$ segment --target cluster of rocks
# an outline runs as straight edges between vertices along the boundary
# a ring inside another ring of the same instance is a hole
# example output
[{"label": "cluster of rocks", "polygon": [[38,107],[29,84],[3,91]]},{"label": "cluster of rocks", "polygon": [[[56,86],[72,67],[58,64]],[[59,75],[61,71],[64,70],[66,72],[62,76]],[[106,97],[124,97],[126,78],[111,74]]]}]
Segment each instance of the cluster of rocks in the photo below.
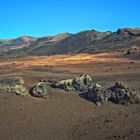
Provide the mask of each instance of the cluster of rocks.
[{"label": "cluster of rocks", "polygon": [[24,84],[24,80],[23,79],[19,79],[19,80],[16,85],[12,88],[12,93],[17,94],[15,95],[25,96],[29,95],[29,91],[28,90],[25,86]]},{"label": "cluster of rocks", "polygon": [[87,90],[88,88],[93,82],[92,78],[88,75],[83,74],[78,77],[73,78],[75,79],[70,79],[58,81],[52,81],[50,85],[51,85],[51,87],[55,88],[59,88],[63,89],[67,91],[78,91],[78,92]]},{"label": "cluster of rocks", "polygon": [[7,91],[16,95],[22,96],[26,96],[31,95],[37,97],[47,98],[48,96],[48,87],[46,82],[45,81],[41,81],[37,83],[36,83],[29,91],[25,85],[24,80],[21,78],[7,78],[3,80],[0,80],[0,91],[2,91],[2,90],[7,92]]},{"label": "cluster of rocks", "polygon": [[88,75],[83,74],[73,79],[69,79],[60,81],[53,81],[51,84],[51,86],[55,88],[59,88],[63,89],[67,91],[71,91],[84,92],[85,96],[84,97],[89,100],[94,102],[95,104],[100,105],[106,101],[111,101],[118,104],[122,104],[126,105],[130,103],[131,104],[135,104],[140,103],[140,96],[135,90],[135,89],[127,85],[127,84],[120,81],[116,82],[112,87],[106,89],[101,86],[98,84],[93,82],[93,79]]},{"label": "cluster of rocks", "polygon": [[111,101],[118,104],[128,105],[129,104],[138,104],[136,103],[140,104],[140,95],[136,92],[134,88],[131,87],[125,83],[124,83],[121,81],[117,81],[114,86],[111,87],[107,89],[102,88],[100,85],[96,84],[89,87],[87,92],[86,95],[87,93],[87,98],[90,100],[94,101],[97,105],[99,105],[104,102],[107,101]]},{"label": "cluster of rocks", "polygon": [[95,104],[100,105],[105,102],[107,101],[111,101],[118,104],[124,104],[122,105],[133,104],[140,104],[140,95],[135,91],[136,90],[125,83],[124,83],[120,81],[116,82],[112,87],[106,89],[101,86],[93,81],[93,79],[88,75],[83,74],[78,77],[73,78],[75,79],[70,79],[58,81],[49,81],[49,83],[46,83],[48,82],[42,80],[34,85],[33,87],[28,90],[24,83],[24,81],[22,78],[16,79],[6,79],[3,81],[0,80],[0,92],[3,88],[3,90],[8,91],[12,93],[20,96],[24,96],[31,95],[35,97],[46,98],[50,97],[49,96],[48,89],[48,84],[53,88],[59,88],[68,91],[82,92],[85,96],[84,97],[89,100],[94,102]]}]

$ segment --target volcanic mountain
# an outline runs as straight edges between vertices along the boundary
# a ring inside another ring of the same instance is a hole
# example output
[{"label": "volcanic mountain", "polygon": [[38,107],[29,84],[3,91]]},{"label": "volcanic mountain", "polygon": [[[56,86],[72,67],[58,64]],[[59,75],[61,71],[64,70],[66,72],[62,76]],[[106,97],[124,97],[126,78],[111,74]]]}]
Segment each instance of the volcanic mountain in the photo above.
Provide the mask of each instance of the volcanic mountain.
[{"label": "volcanic mountain", "polygon": [[55,36],[48,36],[36,38],[34,37],[30,37],[26,36],[15,39],[4,40],[0,40],[0,44],[1,52],[6,51],[0,56],[6,56],[7,54],[12,57],[30,55],[50,55],[63,54],[84,53],[88,53],[102,51],[109,51],[119,49],[128,48],[134,45],[139,47],[140,45],[140,28],[126,28],[122,29],[119,29],[115,32],[109,32],[111,31],[103,32],[99,32],[95,30],[90,30],[84,31],[74,34],[65,33],[59,34]]},{"label": "volcanic mountain", "polygon": [[0,47],[6,47],[4,48],[9,50],[10,49],[14,49],[21,48],[29,46],[30,43],[36,41],[37,38],[28,36],[24,36],[14,39],[0,39]]}]

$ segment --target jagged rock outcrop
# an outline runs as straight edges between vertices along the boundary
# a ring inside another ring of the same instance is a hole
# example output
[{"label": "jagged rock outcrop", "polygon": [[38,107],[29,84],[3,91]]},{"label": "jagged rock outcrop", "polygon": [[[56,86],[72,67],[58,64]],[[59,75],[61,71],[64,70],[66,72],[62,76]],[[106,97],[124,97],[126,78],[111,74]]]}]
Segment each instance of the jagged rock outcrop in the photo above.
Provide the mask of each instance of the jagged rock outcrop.
[{"label": "jagged rock outcrop", "polygon": [[111,92],[110,91],[105,89],[99,85],[97,84],[95,84],[93,85],[88,88],[87,97],[89,100],[95,102],[95,105],[96,103],[99,107],[101,105],[99,104],[106,102],[104,101],[108,101],[111,97]]},{"label": "jagged rock outcrop", "polygon": [[128,105],[129,104],[140,104],[140,96],[136,91],[136,90],[125,83],[124,83],[121,81],[117,81],[114,86],[111,87],[107,89],[102,88],[101,86],[97,84],[93,85],[88,88],[88,92],[86,93],[87,99],[94,102],[98,105],[99,105],[104,102],[107,101],[111,101],[118,104]]},{"label": "jagged rock outcrop", "polygon": [[113,102],[120,104],[122,104],[126,105],[130,103],[131,104],[135,104],[140,103],[140,96],[136,91],[136,90],[125,83],[121,82],[123,81],[120,81],[116,82],[114,86],[110,87],[109,89],[111,92],[111,96],[110,100]]}]

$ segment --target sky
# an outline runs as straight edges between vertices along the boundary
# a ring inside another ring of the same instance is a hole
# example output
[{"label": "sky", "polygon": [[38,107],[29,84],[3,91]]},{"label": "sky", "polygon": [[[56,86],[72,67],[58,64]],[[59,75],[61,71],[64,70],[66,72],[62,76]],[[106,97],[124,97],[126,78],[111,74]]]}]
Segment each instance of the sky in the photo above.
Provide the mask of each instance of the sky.
[{"label": "sky", "polygon": [[140,27],[140,0],[0,0],[0,38],[14,38],[27,35],[30,36],[40,36],[53,35],[66,32],[73,33],[79,32],[85,30],[90,30],[94,29],[100,31],[110,31],[108,30],[114,31],[119,28],[130,27]]}]

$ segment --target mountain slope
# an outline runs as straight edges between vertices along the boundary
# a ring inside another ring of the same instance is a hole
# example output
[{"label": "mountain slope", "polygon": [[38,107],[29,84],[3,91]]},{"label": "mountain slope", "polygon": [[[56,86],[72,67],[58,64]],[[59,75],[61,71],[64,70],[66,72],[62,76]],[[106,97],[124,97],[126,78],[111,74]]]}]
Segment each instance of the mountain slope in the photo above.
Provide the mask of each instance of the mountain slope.
[{"label": "mountain slope", "polygon": [[39,55],[48,55],[61,54],[70,53],[74,53],[81,49],[82,49],[87,46],[91,45],[91,43],[96,42],[96,41],[101,39],[111,34],[111,32],[98,32],[94,30],[88,30],[90,31],[85,31],[72,35],[71,36],[64,39],[54,44],[53,42],[53,44],[49,44],[47,43],[37,47],[36,49],[29,52],[30,54]]},{"label": "mountain slope", "polygon": [[29,50],[29,54],[34,55],[49,55],[62,54],[66,54],[88,52],[93,52],[103,50],[110,50],[127,48],[131,46],[132,45],[137,45],[139,46],[140,44],[138,43],[140,39],[140,28],[132,28],[134,29],[129,28],[125,28],[123,29],[119,29],[115,32],[98,32],[94,30],[89,31],[85,31],[75,34],[56,43],[48,44],[46,43],[40,46],[38,46],[34,49],[30,51]]},{"label": "mountain slope", "polygon": [[24,47],[28,47],[31,42],[36,41],[36,38],[27,36],[22,36],[24,37],[20,37],[15,39],[0,39],[0,47],[4,47],[8,50],[9,49],[15,49]]},{"label": "mountain slope", "polygon": [[[1,51],[5,48],[11,48],[4,54],[2,53],[3,56],[13,56],[11,57],[30,55],[50,55],[63,54],[84,53],[94,52],[101,51],[108,51],[112,50],[128,48],[134,45],[138,46],[139,48],[140,44],[140,28],[125,28],[123,29],[119,29],[115,32],[100,32],[93,30],[89,30],[81,32],[74,34],[62,33],[64,34],[59,34],[55,36],[47,36],[38,38],[24,37],[18,38],[14,40],[7,40],[6,44],[4,41]],[[9,46],[13,46],[13,48],[11,47]]]}]

